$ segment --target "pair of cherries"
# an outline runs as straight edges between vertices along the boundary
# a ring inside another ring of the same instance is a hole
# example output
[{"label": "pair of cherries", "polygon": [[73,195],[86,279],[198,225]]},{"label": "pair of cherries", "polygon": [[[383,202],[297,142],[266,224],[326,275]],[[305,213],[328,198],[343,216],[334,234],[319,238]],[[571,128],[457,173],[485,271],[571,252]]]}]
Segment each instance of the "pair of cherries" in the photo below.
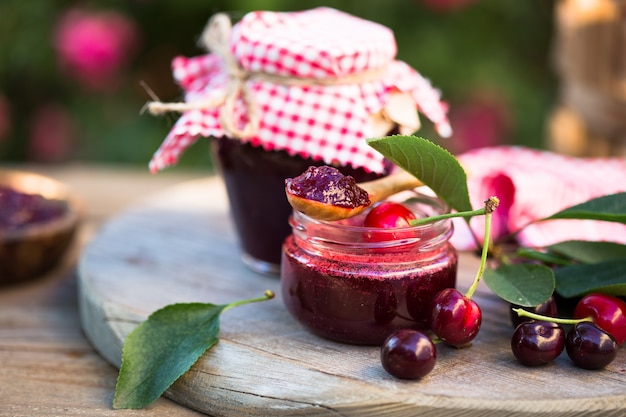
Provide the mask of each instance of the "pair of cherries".
[{"label": "pair of cherries", "polygon": [[[448,288],[439,292],[432,301],[432,312],[430,320],[430,329],[440,340],[448,344],[459,347],[469,344],[477,335],[481,324],[482,314],[477,303],[453,288]],[[407,379],[415,379],[425,376],[434,368],[436,361],[436,348],[430,337],[422,332],[410,329],[402,329],[389,336],[383,345],[381,351],[381,361],[385,369],[391,374],[397,377]],[[384,202],[371,209],[364,221],[364,226],[372,228],[398,228],[411,226],[411,220],[416,218],[413,212],[401,204],[393,202]]]},{"label": "pair of cherries", "polygon": [[[616,358],[618,347],[626,343],[626,302],[619,298],[602,293],[592,293],[581,298],[574,310],[574,319],[570,320],[553,319],[557,312],[555,300],[551,299],[545,303],[534,308],[533,312],[545,317],[545,320],[529,320],[525,318],[515,318],[516,314],[511,317],[516,328],[511,340],[512,353],[520,363],[527,366],[539,366],[553,361],[565,350],[572,361],[581,368],[594,370],[604,368]],[[574,325],[566,334],[561,322],[569,322]]]}]

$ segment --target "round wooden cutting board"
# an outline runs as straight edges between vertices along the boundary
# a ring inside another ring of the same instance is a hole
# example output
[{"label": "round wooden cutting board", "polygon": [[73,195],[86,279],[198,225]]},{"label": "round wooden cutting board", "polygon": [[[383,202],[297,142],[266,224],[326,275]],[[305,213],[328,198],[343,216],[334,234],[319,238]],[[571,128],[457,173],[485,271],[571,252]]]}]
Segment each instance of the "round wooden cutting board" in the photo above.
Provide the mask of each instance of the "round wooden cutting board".
[{"label": "round wooden cutting board", "polygon": [[[82,326],[93,345],[112,364],[119,367],[125,336],[152,312],[166,305],[179,302],[208,302],[219,304],[262,295],[267,288],[277,293],[275,300],[233,308],[221,316],[221,341],[203,357],[164,394],[172,400],[213,416],[472,416],[603,415],[624,416],[626,412],[626,349],[621,348],[617,359],[603,371],[585,371],[574,366],[565,353],[553,363],[540,368],[526,368],[516,362],[510,351],[511,328],[507,304],[493,296],[482,283],[475,297],[483,309],[483,328],[470,348],[456,349],[439,345],[437,365],[431,374],[419,381],[401,381],[389,376],[380,365],[379,348],[344,345],[322,339],[307,332],[288,313],[280,300],[279,278],[255,274],[242,264],[237,240],[229,216],[227,199],[221,182],[217,177],[183,184],[163,191],[130,208],[107,223],[83,253],[79,267],[79,291]],[[474,277],[479,260],[465,253],[460,260],[459,289],[466,289]]]}]

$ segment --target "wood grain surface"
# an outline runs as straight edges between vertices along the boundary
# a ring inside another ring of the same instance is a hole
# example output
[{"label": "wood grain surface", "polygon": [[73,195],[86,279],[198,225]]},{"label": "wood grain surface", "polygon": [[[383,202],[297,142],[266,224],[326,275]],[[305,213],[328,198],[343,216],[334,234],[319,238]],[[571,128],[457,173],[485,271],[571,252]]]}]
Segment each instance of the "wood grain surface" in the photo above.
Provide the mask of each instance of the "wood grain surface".
[{"label": "wood grain surface", "polygon": [[118,370],[99,355],[84,335],[79,321],[76,264],[84,247],[98,231],[102,224],[125,208],[146,196],[175,184],[206,176],[206,172],[190,172],[175,170],[159,175],[151,175],[146,167],[112,166],[79,163],[58,165],[11,165],[1,164],[3,168],[44,174],[64,183],[83,201],[85,208],[84,216],[79,233],[71,251],[57,269],[28,283],[0,287],[0,417],[163,417],[188,417],[205,415],[163,397],[146,409],[118,411],[111,408]]},{"label": "wood grain surface", "polygon": [[[624,416],[626,411],[626,351],[622,348],[613,364],[601,371],[585,371],[574,366],[564,353],[554,363],[538,368],[526,368],[517,364],[510,351],[511,327],[508,316],[508,305],[494,296],[482,283],[475,296],[483,310],[483,328],[471,347],[460,349],[438,346],[438,363],[433,372],[421,381],[400,381],[385,373],[379,362],[379,348],[351,346],[322,339],[307,332],[288,313],[280,301],[279,278],[254,274],[241,263],[238,245],[229,216],[225,193],[219,180],[213,178],[189,182],[169,188],[130,207],[105,225],[83,253],[79,263],[79,300],[82,326],[88,338],[103,357],[116,367],[120,365],[123,342],[127,334],[153,311],[168,304],[179,302],[210,302],[219,304],[260,295],[269,288],[279,295],[272,301],[242,306],[225,312],[221,320],[221,340],[166,392],[167,397],[185,406],[213,416],[504,416],[568,416],[583,415]],[[459,289],[467,288],[475,275],[478,259],[463,253],[460,259]]]}]

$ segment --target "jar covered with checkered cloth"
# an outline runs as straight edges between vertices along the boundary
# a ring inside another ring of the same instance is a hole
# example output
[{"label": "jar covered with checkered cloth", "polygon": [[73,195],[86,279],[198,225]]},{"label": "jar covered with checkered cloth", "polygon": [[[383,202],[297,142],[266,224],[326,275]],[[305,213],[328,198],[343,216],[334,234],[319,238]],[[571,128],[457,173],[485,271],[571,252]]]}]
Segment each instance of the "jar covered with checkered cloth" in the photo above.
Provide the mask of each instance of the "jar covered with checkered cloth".
[{"label": "jar covered with checkered cloth", "polygon": [[330,8],[323,7],[297,12],[256,11],[247,14],[233,26],[225,14],[212,16],[202,35],[202,42],[211,53],[193,58],[177,57],[173,62],[173,76],[185,91],[185,101],[180,103],[149,103],[148,108],[154,115],[171,110],[183,113],[149,163],[152,173],[176,163],[181,153],[199,137],[210,138],[218,166],[225,181],[234,222],[243,248],[245,262],[256,271],[278,273],[282,243],[291,232],[288,221],[291,210],[284,193],[284,179],[299,175],[311,165],[332,165],[361,182],[385,175],[394,167],[367,144],[365,139],[393,133],[411,134],[420,128],[419,112],[424,114],[443,137],[451,134],[446,104],[442,102],[438,91],[414,69],[395,58],[397,51],[393,32],[384,26]]}]

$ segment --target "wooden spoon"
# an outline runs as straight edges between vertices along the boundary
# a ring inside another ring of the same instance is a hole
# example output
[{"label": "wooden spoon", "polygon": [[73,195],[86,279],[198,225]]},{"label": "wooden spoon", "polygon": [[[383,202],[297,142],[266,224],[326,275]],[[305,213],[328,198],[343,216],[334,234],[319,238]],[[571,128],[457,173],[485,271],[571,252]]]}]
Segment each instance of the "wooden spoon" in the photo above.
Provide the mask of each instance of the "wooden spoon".
[{"label": "wooden spoon", "polygon": [[399,192],[409,190],[424,185],[421,181],[412,175],[405,171],[401,171],[382,178],[357,184],[357,186],[368,193],[370,202],[369,204],[364,204],[353,207],[344,207],[302,197],[295,195],[286,190],[287,199],[293,208],[317,220],[332,221],[346,219],[354,216],[360,213],[369,206]]}]

